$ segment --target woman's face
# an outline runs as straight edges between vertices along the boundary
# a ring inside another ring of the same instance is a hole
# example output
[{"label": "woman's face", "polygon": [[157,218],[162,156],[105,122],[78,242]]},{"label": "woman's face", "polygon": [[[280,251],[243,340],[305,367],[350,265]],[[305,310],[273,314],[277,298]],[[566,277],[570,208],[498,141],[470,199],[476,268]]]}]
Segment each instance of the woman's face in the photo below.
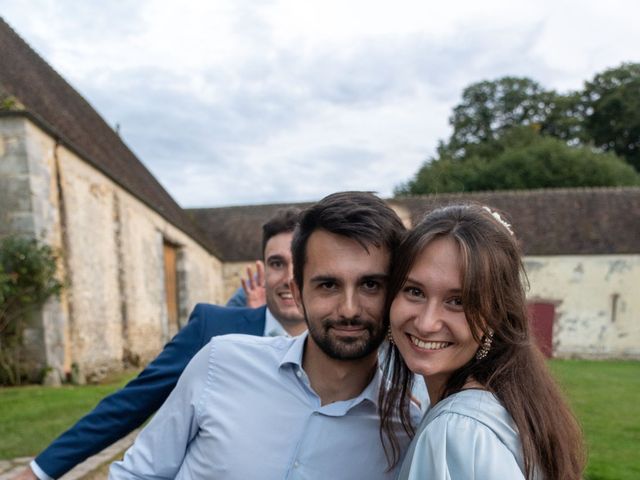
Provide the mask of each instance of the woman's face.
[{"label": "woman's face", "polygon": [[461,297],[462,290],[461,257],[459,249],[454,240],[448,237],[440,237],[428,244],[418,255],[409,271],[407,280],[393,301],[390,312],[391,328],[394,340],[407,365],[414,373],[422,375],[427,383],[430,392],[439,392],[444,384],[453,372],[467,363],[476,353],[478,346],[472,335],[464,313]]}]

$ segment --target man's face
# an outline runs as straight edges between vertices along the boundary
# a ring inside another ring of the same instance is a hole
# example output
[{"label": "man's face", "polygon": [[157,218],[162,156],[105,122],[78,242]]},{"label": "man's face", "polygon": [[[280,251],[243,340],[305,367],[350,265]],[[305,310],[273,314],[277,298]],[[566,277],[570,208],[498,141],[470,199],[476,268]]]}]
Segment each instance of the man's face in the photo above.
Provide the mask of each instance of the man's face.
[{"label": "man's face", "polygon": [[383,312],[387,278],[390,265],[390,255],[386,248],[380,248],[370,245],[367,252],[357,241],[318,229],[309,236],[306,252],[306,261],[303,271],[303,292],[294,284],[293,289],[296,300],[304,312],[309,331],[309,338],[330,358],[341,360],[354,360],[362,358],[376,351],[385,336],[383,325]]},{"label": "man's face", "polygon": [[294,300],[290,288],[290,282],[292,278],[292,259],[291,250],[292,232],[284,232],[271,237],[266,243],[264,252],[265,264],[265,285],[267,306],[276,319],[285,326],[303,322],[303,317]]}]

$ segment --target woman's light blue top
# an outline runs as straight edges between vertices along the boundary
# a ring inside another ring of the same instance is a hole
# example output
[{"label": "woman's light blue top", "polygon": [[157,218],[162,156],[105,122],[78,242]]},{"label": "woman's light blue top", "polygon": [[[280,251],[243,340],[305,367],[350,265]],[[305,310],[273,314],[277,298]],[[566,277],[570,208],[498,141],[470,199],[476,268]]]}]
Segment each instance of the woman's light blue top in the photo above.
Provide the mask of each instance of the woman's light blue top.
[{"label": "woman's light blue top", "polygon": [[427,411],[410,446],[401,468],[399,476],[399,480],[471,480],[502,479],[515,480],[524,479],[524,464],[519,436],[511,416],[491,392],[480,390],[464,390],[444,399]]}]

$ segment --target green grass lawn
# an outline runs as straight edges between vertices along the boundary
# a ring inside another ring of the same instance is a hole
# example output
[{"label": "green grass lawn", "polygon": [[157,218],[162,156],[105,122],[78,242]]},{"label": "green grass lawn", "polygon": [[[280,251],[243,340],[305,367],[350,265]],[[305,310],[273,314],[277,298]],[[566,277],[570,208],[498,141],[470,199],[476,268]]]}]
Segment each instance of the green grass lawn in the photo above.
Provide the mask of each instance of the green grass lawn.
[{"label": "green grass lawn", "polygon": [[106,383],[98,385],[76,386],[65,386],[58,388],[35,386],[0,388],[0,459],[6,459],[37,454],[52,440],[87,412],[105,396],[123,385],[136,374],[127,373],[110,380]]},{"label": "green grass lawn", "polygon": [[624,361],[606,361],[552,360],[551,368],[565,391],[585,433],[588,450],[589,460],[585,478],[589,480],[640,480],[640,362]]},{"label": "green grass lawn", "polygon": [[[640,478],[640,362],[552,360],[551,367],[564,389],[584,429],[589,451],[589,463],[586,475],[586,480],[636,480]],[[124,384],[133,374],[129,374],[107,384],[94,386],[67,386],[60,388],[50,388],[35,386],[12,388],[0,388],[0,459],[36,454],[61,432],[84,414],[104,396]]]}]

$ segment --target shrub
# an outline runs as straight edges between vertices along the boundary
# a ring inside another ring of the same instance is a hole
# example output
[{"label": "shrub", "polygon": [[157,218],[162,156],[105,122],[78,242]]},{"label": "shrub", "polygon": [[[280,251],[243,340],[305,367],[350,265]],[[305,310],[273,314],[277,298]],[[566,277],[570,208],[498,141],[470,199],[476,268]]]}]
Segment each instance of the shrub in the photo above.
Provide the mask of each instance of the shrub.
[{"label": "shrub", "polygon": [[34,239],[11,236],[0,240],[0,384],[9,385],[21,384],[24,374],[20,357],[26,317],[42,305],[50,297],[59,295],[64,285],[56,276],[56,254],[50,246],[40,244]]}]

